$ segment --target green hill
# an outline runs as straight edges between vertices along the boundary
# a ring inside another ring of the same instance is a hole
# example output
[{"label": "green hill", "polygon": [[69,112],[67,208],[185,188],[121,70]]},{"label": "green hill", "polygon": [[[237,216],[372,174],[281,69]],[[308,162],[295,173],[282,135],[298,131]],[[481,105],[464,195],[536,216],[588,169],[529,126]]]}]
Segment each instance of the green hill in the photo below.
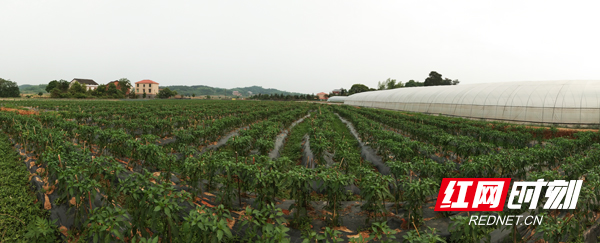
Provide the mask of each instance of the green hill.
[{"label": "green hill", "polygon": [[[178,94],[188,96],[194,94],[197,96],[209,95],[214,96],[220,96],[225,95],[233,98],[233,91],[237,91],[244,97],[248,97],[250,91],[253,94],[281,94],[300,95],[301,93],[283,91],[271,88],[264,88],[260,86],[252,86],[248,87],[227,89],[223,88],[219,88],[211,87],[203,85],[185,86],[179,85],[175,85],[171,86],[160,86],[160,88],[167,88],[178,92]],[[37,94],[40,92],[46,93],[45,89],[47,84],[33,85],[25,84],[19,86],[20,92],[26,94]]]},{"label": "green hill", "polygon": [[234,91],[238,91],[243,97],[248,97],[250,92],[255,95],[258,94],[281,94],[300,95],[301,93],[290,92],[269,88],[264,88],[260,86],[253,86],[241,88],[234,88],[230,89],[220,88],[211,87],[203,85],[185,86],[179,86],[176,85],[172,86],[162,86],[159,88],[169,88],[170,90],[177,91],[177,93],[181,95],[188,96],[194,94],[198,96],[208,95],[215,96],[221,95],[232,96]]}]

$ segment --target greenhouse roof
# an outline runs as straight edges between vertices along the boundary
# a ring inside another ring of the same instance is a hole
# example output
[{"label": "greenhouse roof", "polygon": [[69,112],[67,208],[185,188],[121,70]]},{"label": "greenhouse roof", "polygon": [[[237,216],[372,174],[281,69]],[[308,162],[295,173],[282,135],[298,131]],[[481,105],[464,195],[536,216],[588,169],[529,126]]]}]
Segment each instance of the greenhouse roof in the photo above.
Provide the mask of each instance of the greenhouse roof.
[{"label": "greenhouse roof", "polygon": [[486,119],[518,121],[537,123],[595,124],[600,124],[600,81],[530,81],[526,82],[511,82],[472,84],[449,86],[439,86],[400,88],[391,90],[365,92],[349,96],[344,103],[351,105],[407,111]]}]

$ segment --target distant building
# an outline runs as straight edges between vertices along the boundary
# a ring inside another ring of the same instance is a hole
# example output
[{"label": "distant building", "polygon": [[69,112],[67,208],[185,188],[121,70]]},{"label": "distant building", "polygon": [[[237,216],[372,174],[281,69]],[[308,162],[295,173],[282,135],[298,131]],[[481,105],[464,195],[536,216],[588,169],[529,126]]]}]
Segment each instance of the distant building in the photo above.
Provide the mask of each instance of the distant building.
[{"label": "distant building", "polygon": [[325,101],[329,98],[327,97],[328,95],[328,94],[324,92],[321,92],[317,94],[318,99],[321,101]]},{"label": "distant building", "polygon": [[253,94],[253,92],[249,91],[248,92],[248,96],[252,96]]},{"label": "distant building", "polygon": [[146,93],[146,97],[149,98],[155,98],[159,91],[159,83],[155,82],[151,80],[141,80],[143,81],[136,82],[135,85],[135,89],[136,95],[137,93],[139,97],[143,97],[143,94]]},{"label": "distant building", "polygon": [[340,95],[341,93],[341,89],[334,89],[331,93],[336,95]]},{"label": "distant building", "polygon": [[98,83],[91,79],[86,79],[74,78],[70,83],[69,87],[71,87],[72,86],[74,82],[78,82],[79,84],[87,86],[86,87],[86,91],[89,90],[94,90],[98,87]]},{"label": "distant building", "polygon": [[242,96],[242,94],[238,91],[233,91],[233,96]]},{"label": "distant building", "polygon": [[[119,86],[119,82],[120,81],[117,80],[109,82],[106,86],[106,90],[108,90],[108,86],[112,83],[115,84],[116,88],[119,90],[121,90],[121,87]],[[127,95],[129,95],[130,91],[130,89],[127,89],[126,94]]]}]

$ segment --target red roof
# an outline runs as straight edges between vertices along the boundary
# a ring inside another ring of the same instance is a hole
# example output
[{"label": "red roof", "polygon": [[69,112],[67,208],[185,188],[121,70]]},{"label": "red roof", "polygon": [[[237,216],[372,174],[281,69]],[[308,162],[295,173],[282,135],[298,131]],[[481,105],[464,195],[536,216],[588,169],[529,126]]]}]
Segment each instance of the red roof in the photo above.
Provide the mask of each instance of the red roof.
[{"label": "red roof", "polygon": [[135,83],[136,84],[158,84],[158,83],[151,80],[144,80],[140,81]]}]

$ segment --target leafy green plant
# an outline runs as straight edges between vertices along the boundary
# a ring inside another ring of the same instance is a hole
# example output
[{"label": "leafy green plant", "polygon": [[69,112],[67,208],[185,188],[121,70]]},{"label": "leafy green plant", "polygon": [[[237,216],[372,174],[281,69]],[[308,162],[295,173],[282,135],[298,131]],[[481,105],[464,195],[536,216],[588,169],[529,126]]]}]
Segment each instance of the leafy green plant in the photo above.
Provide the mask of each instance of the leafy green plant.
[{"label": "leafy green plant", "polygon": [[370,228],[372,232],[370,239],[371,238],[376,239],[382,242],[386,243],[393,242],[395,241],[396,237],[395,238],[396,231],[390,229],[386,222],[374,222],[371,226]]},{"label": "leafy green plant", "polygon": [[184,219],[181,231],[181,237],[187,242],[209,242],[213,243],[226,241],[234,238],[234,237],[227,225],[228,220],[232,220],[232,218],[228,211],[220,204],[215,210],[209,209],[203,206],[196,207],[195,209],[190,211],[188,216],[183,218]]},{"label": "leafy green plant", "polygon": [[537,226],[537,230],[543,234],[543,239],[549,243],[568,242],[578,242],[581,240],[579,236],[583,235],[583,231],[585,230],[582,226],[578,221],[575,215],[573,215],[562,217],[550,215],[544,215],[544,223]]},{"label": "leafy green plant", "polygon": [[134,236],[131,241],[131,242],[140,243],[158,243],[159,239],[158,235],[152,238],[152,237],[147,238],[143,237]]},{"label": "leafy green plant", "polygon": [[436,229],[429,227],[428,226],[428,231],[422,231],[420,232],[417,230],[406,232],[408,233],[402,237],[409,242],[414,243],[435,243],[442,242],[446,243],[445,239],[442,238],[436,234]]},{"label": "leafy green plant", "polygon": [[290,197],[295,200],[295,204],[290,205],[289,211],[293,211],[293,218],[292,225],[296,226],[300,226],[308,217],[308,213],[307,209],[311,207],[310,202],[310,193],[312,192],[312,188],[311,183],[314,179],[315,175],[310,171],[312,170],[302,167],[297,167],[287,172],[287,177],[286,187],[290,187]]},{"label": "leafy green plant", "polygon": [[227,143],[233,148],[236,153],[237,154],[243,156],[247,156],[249,153],[252,147],[252,137],[250,136],[237,136],[230,138]]},{"label": "leafy green plant", "polygon": [[457,215],[450,218],[453,222],[448,230],[451,234],[451,240],[454,242],[480,242],[483,240],[490,243],[491,237],[489,233],[495,229],[495,226],[482,226],[475,224],[470,224],[469,221],[470,217]]},{"label": "leafy green plant", "polygon": [[311,230],[310,231],[304,232],[302,236],[303,240],[303,243],[313,243],[311,242],[317,243],[322,242],[320,241],[325,240],[325,235],[319,234],[318,233]]},{"label": "leafy green plant", "polygon": [[281,209],[277,208],[272,204],[270,204],[260,210],[247,207],[244,214],[250,218],[242,222],[242,226],[247,226],[248,228],[244,237],[244,241],[251,242],[289,242],[286,232],[290,230],[282,224],[286,222],[283,216]]},{"label": "leafy green plant", "polygon": [[274,147],[274,143],[272,140],[268,140],[263,138],[258,138],[255,143],[261,155],[267,155],[269,151],[273,149]]},{"label": "leafy green plant", "polygon": [[38,217],[33,221],[31,221],[27,228],[27,232],[24,237],[32,242],[43,242],[52,243],[58,241],[58,230],[55,224],[56,220],[53,223],[48,220],[40,217]]},{"label": "leafy green plant", "polygon": [[[223,186],[218,189],[217,198],[218,201],[227,208],[230,209],[232,208],[232,203],[235,198],[235,194],[234,174],[236,171],[237,164],[231,161],[220,161],[220,167],[222,168],[223,176],[224,177],[220,177]],[[239,194],[239,189],[238,192]]]},{"label": "leafy green plant", "polygon": [[127,232],[129,229],[128,216],[122,208],[116,207],[112,206],[96,208],[91,211],[91,215],[85,223],[86,227],[83,233],[84,238],[92,239],[92,242],[102,242],[124,240],[123,232]]},{"label": "leafy green plant", "polygon": [[341,222],[339,213],[340,207],[339,203],[345,194],[346,192],[345,186],[347,186],[354,177],[350,175],[344,174],[334,169],[326,169],[316,176],[324,181],[323,182],[322,186],[327,195],[327,208],[332,211],[331,216],[327,215],[327,219],[328,223],[332,226],[339,226]]},{"label": "leafy green plant", "polygon": [[313,243],[311,242],[320,243],[329,243],[342,242],[341,236],[341,232],[340,232],[329,227],[325,227],[321,235],[316,232],[312,231],[307,232],[303,236],[303,243]]},{"label": "leafy green plant", "polygon": [[417,227],[423,223],[423,217],[422,208],[425,204],[427,200],[427,197],[434,195],[437,191],[438,184],[434,181],[428,178],[422,180],[420,179],[407,182],[404,186],[405,190],[404,196],[406,200],[406,207],[409,212],[408,216],[409,224],[413,224]]},{"label": "leafy green plant", "polygon": [[284,183],[285,179],[285,174],[279,171],[279,169],[275,166],[278,165],[267,158],[269,157],[261,156],[257,159],[262,162],[256,164],[254,175],[252,179],[253,183],[251,184],[254,189],[257,196],[257,207],[261,209],[266,205],[275,202],[275,197],[280,193],[280,189]]},{"label": "leafy green plant", "polygon": [[[390,176],[385,176],[371,172],[370,174],[365,175],[362,179],[360,183],[361,195],[366,201],[362,208],[367,211],[373,213],[375,217],[381,216],[381,218],[386,218],[387,211],[385,205],[385,198],[393,198],[389,190],[389,185],[394,179]],[[369,223],[371,217],[367,217],[366,223]]]}]

